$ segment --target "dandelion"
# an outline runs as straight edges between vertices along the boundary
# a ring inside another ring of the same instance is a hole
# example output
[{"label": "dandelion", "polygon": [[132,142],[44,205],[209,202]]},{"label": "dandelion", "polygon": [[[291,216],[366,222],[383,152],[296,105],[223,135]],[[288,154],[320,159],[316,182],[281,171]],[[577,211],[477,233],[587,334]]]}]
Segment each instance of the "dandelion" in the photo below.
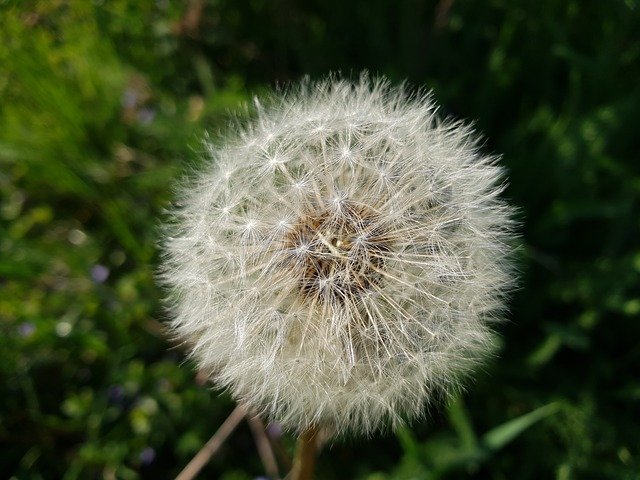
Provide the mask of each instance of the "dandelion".
[{"label": "dandelion", "polygon": [[169,287],[173,332],[190,346],[190,355],[218,386],[228,389],[234,398],[286,429],[300,433],[319,428],[334,435],[349,433],[369,434],[388,426],[392,428],[421,415],[429,402],[460,387],[460,382],[492,349],[491,323],[500,318],[511,276],[509,265],[511,210],[499,197],[504,183],[496,157],[480,154],[477,135],[465,124],[440,119],[429,95],[411,95],[383,80],[371,80],[365,76],[355,83],[333,78],[319,83],[309,82],[262,102],[256,101],[253,117],[218,142],[208,144],[208,164],[181,189],[164,244],[163,283]]}]

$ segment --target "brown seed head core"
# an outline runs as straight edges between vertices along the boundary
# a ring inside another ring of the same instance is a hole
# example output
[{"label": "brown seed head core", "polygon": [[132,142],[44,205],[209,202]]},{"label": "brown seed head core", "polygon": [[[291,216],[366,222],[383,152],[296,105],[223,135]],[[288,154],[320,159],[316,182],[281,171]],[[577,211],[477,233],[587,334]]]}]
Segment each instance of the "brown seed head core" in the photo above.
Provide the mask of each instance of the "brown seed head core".
[{"label": "brown seed head core", "polygon": [[300,291],[305,300],[344,304],[357,301],[358,297],[380,285],[382,279],[385,259],[392,246],[378,215],[372,208],[349,200],[342,200],[334,208],[311,206],[305,208],[284,240],[285,251],[292,252],[291,261],[288,265],[291,274],[298,278]]}]

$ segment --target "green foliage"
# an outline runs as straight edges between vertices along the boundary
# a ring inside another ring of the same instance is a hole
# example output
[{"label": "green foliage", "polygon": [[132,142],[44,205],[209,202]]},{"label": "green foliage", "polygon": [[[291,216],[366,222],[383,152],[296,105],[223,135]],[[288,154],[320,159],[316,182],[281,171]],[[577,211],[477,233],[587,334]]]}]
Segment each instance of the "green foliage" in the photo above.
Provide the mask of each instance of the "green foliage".
[{"label": "green foliage", "polygon": [[[158,220],[171,197],[171,182],[200,156],[199,136],[224,127],[230,111],[273,82],[340,70],[356,74],[363,68],[430,88],[446,114],[473,119],[487,137],[486,151],[502,152],[511,179],[507,194],[522,211],[521,287],[514,297],[509,322],[501,327],[504,348],[465,396],[410,430],[355,445],[334,444],[319,457],[320,478],[559,478],[635,478],[639,469],[640,365],[640,173],[638,123],[640,110],[640,7],[635,0],[569,0],[454,2],[312,0],[308,2],[219,0],[204,2],[145,1],[4,1],[0,1],[0,448],[0,471],[16,478],[171,478],[199,450],[232,408],[228,399],[199,385],[181,349],[163,335],[161,293],[154,285]],[[206,470],[211,478],[254,478],[262,471],[248,428],[242,426]]]},{"label": "green foliage", "polygon": [[534,424],[558,410],[558,404],[549,404],[504,423],[485,433],[478,440],[461,400],[457,399],[449,405],[449,419],[455,435],[450,432],[443,432],[420,444],[408,429],[403,429],[398,432],[398,438],[403,448],[405,455],[399,466],[390,478],[399,479],[421,478],[428,479],[445,478],[452,473],[459,471],[477,472],[481,465]]}]

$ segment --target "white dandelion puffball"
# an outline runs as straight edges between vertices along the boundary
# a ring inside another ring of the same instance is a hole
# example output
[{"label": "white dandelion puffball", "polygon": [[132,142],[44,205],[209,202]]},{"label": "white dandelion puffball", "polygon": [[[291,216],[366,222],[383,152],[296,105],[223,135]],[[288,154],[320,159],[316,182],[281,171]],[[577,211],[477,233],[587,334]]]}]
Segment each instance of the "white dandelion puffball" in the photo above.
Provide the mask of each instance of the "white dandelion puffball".
[{"label": "white dandelion puffball", "polygon": [[320,83],[307,82],[256,105],[251,119],[208,146],[208,164],[181,188],[164,243],[162,281],[168,288],[172,310],[171,330],[189,346],[193,360],[217,385],[228,389],[234,398],[296,432],[319,425],[338,435],[349,432],[369,434],[385,426],[394,427],[421,414],[430,400],[459,387],[460,379],[493,349],[489,325],[499,317],[512,274],[509,267],[511,210],[499,197],[504,183],[495,157],[481,155],[476,136],[467,125],[440,120],[428,95],[408,95],[404,90],[365,76],[355,83],[332,78]]}]

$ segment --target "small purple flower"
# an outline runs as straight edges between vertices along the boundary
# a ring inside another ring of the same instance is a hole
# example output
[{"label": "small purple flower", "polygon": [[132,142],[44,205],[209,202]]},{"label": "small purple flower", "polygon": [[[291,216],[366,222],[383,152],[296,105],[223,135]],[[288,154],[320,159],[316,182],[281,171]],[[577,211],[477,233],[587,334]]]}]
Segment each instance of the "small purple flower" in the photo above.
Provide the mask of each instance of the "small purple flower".
[{"label": "small purple flower", "polygon": [[283,432],[281,425],[277,423],[270,423],[267,427],[267,432],[270,438],[275,439],[277,439],[281,437]]},{"label": "small purple flower", "polygon": [[120,385],[113,385],[108,388],[107,393],[107,397],[110,403],[121,403],[124,398],[124,388]]},{"label": "small purple flower", "polygon": [[156,454],[155,450],[151,447],[145,447],[142,451],[139,456],[140,463],[143,465],[149,465],[155,460]]},{"label": "small purple flower", "polygon": [[154,109],[150,107],[142,107],[138,112],[137,116],[138,120],[141,124],[146,125],[150,123],[155,119],[156,113]]},{"label": "small purple flower", "polygon": [[135,107],[138,101],[139,96],[137,92],[131,88],[127,88],[123,93],[121,99],[121,105],[126,108],[131,108]]},{"label": "small purple flower", "polygon": [[19,335],[25,338],[29,337],[35,332],[36,328],[31,322],[24,322],[18,326],[18,331]]},{"label": "small purple flower", "polygon": [[102,283],[107,280],[110,273],[110,270],[106,266],[99,264],[95,264],[91,269],[90,274],[92,279],[97,283]]}]

